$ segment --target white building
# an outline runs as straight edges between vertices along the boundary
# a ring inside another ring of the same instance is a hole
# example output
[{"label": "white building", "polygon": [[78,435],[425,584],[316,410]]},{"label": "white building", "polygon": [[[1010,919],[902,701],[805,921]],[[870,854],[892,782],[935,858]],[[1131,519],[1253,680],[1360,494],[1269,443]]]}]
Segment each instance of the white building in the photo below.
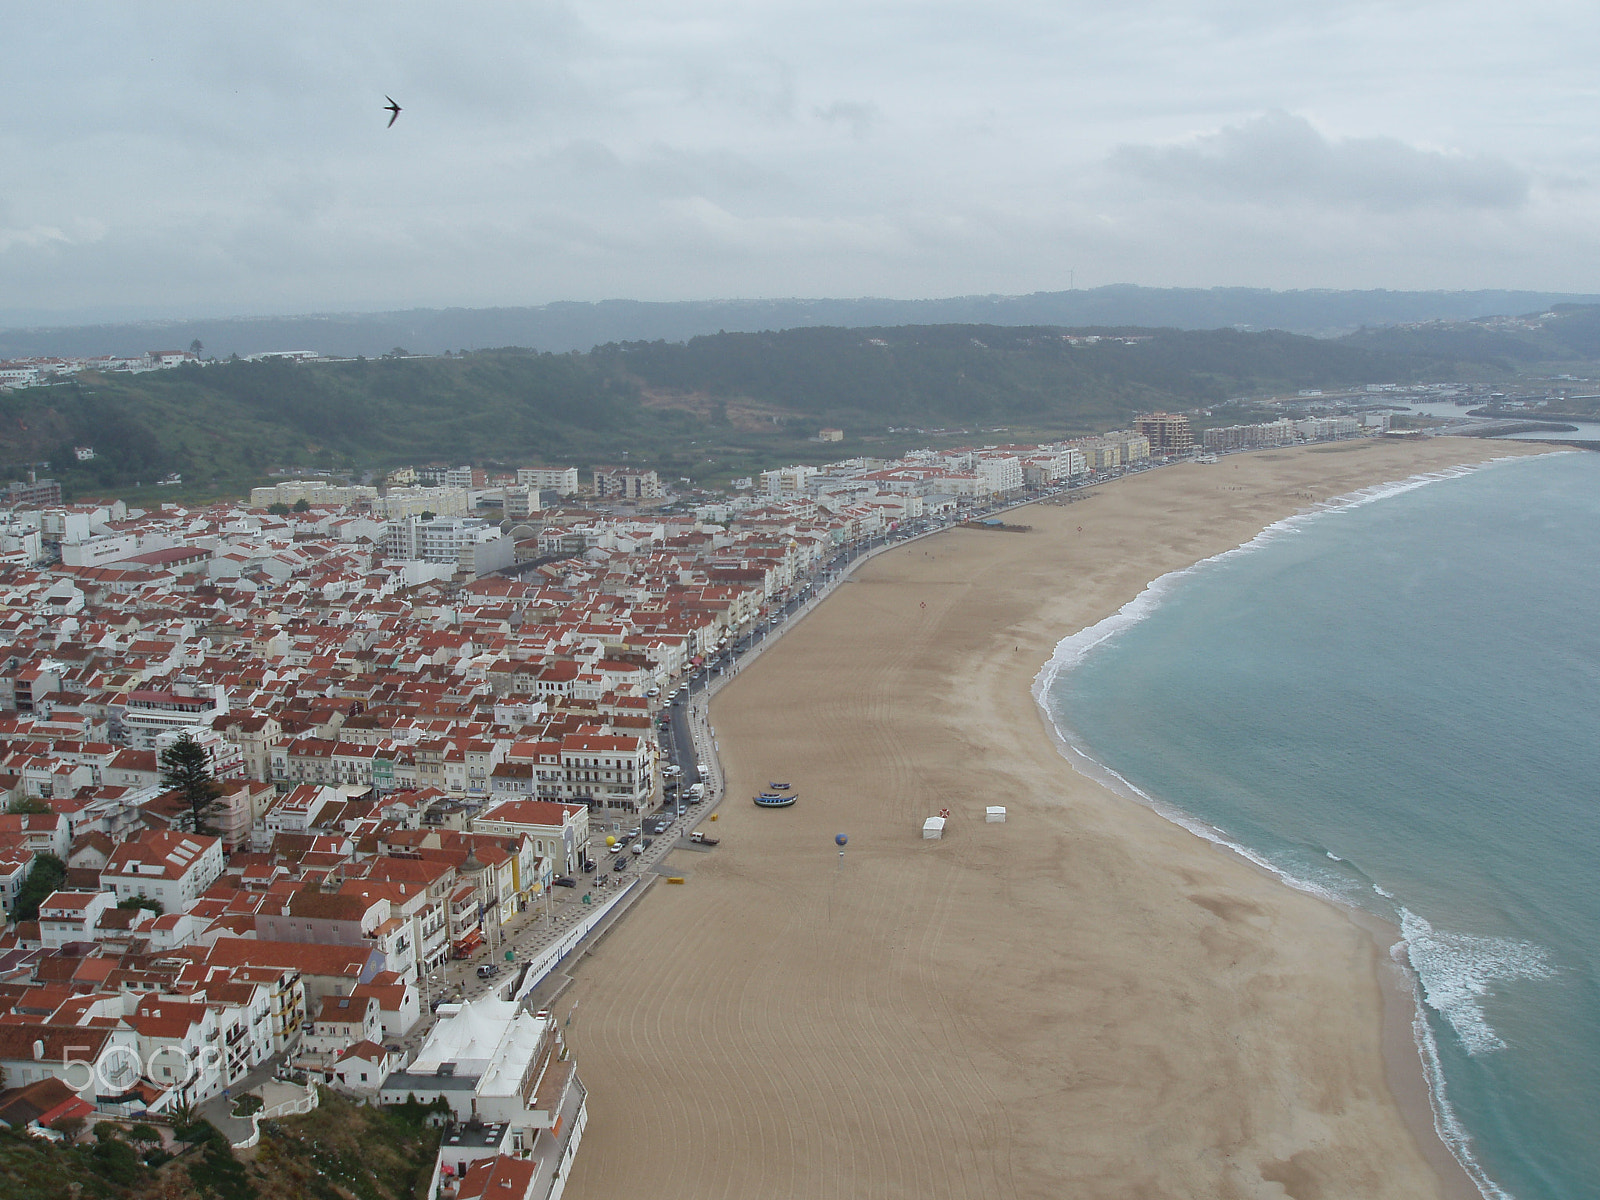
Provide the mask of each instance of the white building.
[{"label": "white building", "polygon": [[[586,1099],[572,1059],[553,1017],[548,1012],[530,1013],[517,1002],[484,998],[464,1004],[440,1006],[440,1019],[406,1071],[391,1074],[378,1095],[382,1104],[404,1103],[410,1095],[424,1104],[443,1098],[458,1121],[503,1126],[488,1153],[529,1154],[550,1167],[571,1159],[569,1137],[575,1141],[586,1120]],[[450,1166],[449,1138],[440,1155]]]},{"label": "white building", "polygon": [[418,515],[389,521],[385,535],[385,549],[388,557],[405,561],[421,561],[453,565],[456,569],[476,578],[512,564],[515,556],[515,541],[502,533],[497,525],[480,518],[452,516],[423,519]]},{"label": "white building", "polygon": [[541,490],[552,490],[562,497],[574,495],[580,490],[577,467],[553,468],[519,468],[516,473],[518,486],[529,486]]},{"label": "white building", "polygon": [[134,534],[122,534],[95,536],[73,541],[63,541],[60,548],[63,566],[77,568],[93,568],[128,559],[139,552],[139,540]]},{"label": "white building", "polygon": [[221,839],[213,836],[147,830],[135,840],[118,845],[112,853],[100,875],[102,888],[114,894],[118,901],[138,896],[157,900],[167,913],[185,912],[196,898],[221,875],[224,864]]},{"label": "white building", "polygon": [[45,950],[56,950],[70,943],[94,941],[96,929],[103,914],[115,905],[116,897],[105,891],[80,892],[76,891],[55,891],[40,904],[39,917],[41,941]]},{"label": "white building", "polygon": [[361,485],[337,485],[321,480],[295,480],[252,489],[250,495],[250,508],[266,508],[274,504],[294,505],[302,500],[311,505],[335,505],[346,506],[369,502],[377,498],[376,487]]},{"label": "white building", "polygon": [[143,1066],[142,1075],[164,1092],[151,1106],[151,1111],[171,1111],[182,1105],[202,1102],[221,1091],[228,1081],[225,1072],[228,1061],[220,1046],[218,1010],[205,1003],[185,1002],[152,993],[142,999],[133,1013],[123,1018],[123,1024],[136,1034],[138,1059]]},{"label": "white building", "polygon": [[760,473],[761,488],[768,496],[790,498],[807,494],[811,482],[819,473],[818,468],[805,465],[796,465]]},{"label": "white building", "polygon": [[1020,460],[1014,456],[979,457],[974,463],[973,472],[977,477],[980,494],[1000,494],[1020,490],[1024,485],[1024,475]]},{"label": "white building", "polygon": [[132,749],[155,750],[161,735],[201,726],[210,728],[215,719],[229,711],[225,689],[219,684],[206,687],[202,685],[171,690],[140,689],[129,693],[123,709],[118,715],[124,740]]},{"label": "white building", "polygon": [[471,512],[472,504],[468,490],[464,488],[434,487],[391,488],[387,494],[372,501],[372,510],[375,515],[391,520],[431,513],[437,516],[463,516]]}]

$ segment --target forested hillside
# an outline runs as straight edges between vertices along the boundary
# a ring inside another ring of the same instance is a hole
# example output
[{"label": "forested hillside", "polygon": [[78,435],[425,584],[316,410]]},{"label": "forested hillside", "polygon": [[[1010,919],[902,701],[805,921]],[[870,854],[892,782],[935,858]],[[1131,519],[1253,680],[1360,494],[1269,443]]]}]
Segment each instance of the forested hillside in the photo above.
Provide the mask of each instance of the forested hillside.
[{"label": "forested hillside", "polygon": [[[772,463],[865,451],[884,453],[925,442],[931,430],[1010,430],[1015,437],[1072,435],[1124,425],[1136,411],[1211,405],[1242,395],[1379,382],[1500,377],[1539,361],[1600,357],[1600,308],[1575,308],[1531,331],[1457,325],[1363,333],[1332,341],[1282,333],[952,325],[717,334],[682,342],[615,343],[563,356],[509,348],[435,357],[396,356],[294,365],[285,361],[229,361],[142,374],[87,375],[70,382],[0,395],[0,461],[12,477],[40,461],[76,495],[99,494],[182,473],[187,495],[239,493],[274,469],[332,469],[363,474],[410,461],[595,464],[622,460],[697,479],[744,473]],[[822,424],[844,428],[848,442],[826,448],[811,440]],[[93,461],[76,461],[77,446],[94,447]]]}]

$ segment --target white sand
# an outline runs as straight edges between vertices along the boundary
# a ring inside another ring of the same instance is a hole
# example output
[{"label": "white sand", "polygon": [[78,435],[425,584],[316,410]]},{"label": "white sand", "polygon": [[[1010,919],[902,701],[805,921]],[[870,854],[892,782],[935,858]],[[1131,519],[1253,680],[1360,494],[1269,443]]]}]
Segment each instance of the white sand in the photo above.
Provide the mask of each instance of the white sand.
[{"label": "white sand", "polygon": [[[1540,449],[1517,444],[1444,439],[1265,452],[1133,476],[1069,507],[1033,505],[1010,519],[1036,527],[1024,536],[957,529],[883,554],[726,689],[712,705],[730,785],[712,852],[677,851],[667,863],[687,884],[657,887],[577,970],[572,1041],[590,1093],[590,1123],[567,1193],[571,1200],[849,1197],[1424,1197],[1461,1194],[1466,1182],[1426,1134],[1419,1069],[1402,1054],[1386,1075],[1381,949],[1344,911],[1300,893],[1073,772],[1050,741],[1028,685],[1059,639],[1112,613],[1155,577],[1244,542],[1265,526],[1316,501],[1444,465]],[[802,795],[794,809],[757,811],[748,797],[772,779],[792,780]],[[920,823],[944,806],[953,812],[944,840],[923,841]],[[984,824],[986,804],[1008,806],[1005,825]],[[842,863],[832,840],[842,830],[851,838]]]}]

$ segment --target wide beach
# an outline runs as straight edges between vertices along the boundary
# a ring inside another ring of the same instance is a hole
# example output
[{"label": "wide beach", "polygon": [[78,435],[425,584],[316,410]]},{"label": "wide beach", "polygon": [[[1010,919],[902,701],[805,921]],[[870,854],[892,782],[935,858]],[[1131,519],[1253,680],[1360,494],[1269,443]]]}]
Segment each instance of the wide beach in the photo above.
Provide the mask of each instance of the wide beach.
[{"label": "wide beach", "polygon": [[[571,1197],[1296,1196],[1459,1196],[1471,1189],[1430,1134],[1421,1077],[1405,1030],[1411,1014],[1381,945],[1343,910],[1303,894],[1073,771],[1051,741],[1028,687],[1060,638],[1112,613],[1156,577],[1235,546],[1311,503],[1417,473],[1541,448],[1514,443],[1442,439],[1272,451],[1136,475],[1068,506],[1032,505],[1009,519],[1033,525],[1028,535],[956,530],[882,554],[722,692],[711,709],[729,782],[712,852],[677,851],[666,864],[686,885],[656,888],[579,966],[559,1011],[578,1003],[569,1032],[590,1093],[590,1124],[567,1192]],[[794,782],[802,800],[788,811],[756,811],[747,797],[773,778]],[[948,806],[953,816],[943,842],[922,841],[921,820]],[[1006,824],[984,824],[984,805],[1006,805]]]}]

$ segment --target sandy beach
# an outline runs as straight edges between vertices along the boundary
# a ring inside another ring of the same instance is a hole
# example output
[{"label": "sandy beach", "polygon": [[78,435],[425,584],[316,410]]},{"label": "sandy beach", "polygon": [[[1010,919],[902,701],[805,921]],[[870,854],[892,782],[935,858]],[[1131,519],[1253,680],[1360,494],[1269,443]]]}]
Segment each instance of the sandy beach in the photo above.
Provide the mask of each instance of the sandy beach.
[{"label": "sandy beach", "polygon": [[[1028,689],[1060,638],[1112,614],[1154,578],[1245,542],[1267,525],[1323,499],[1446,466],[1550,448],[1518,443],[1438,439],[1276,450],[1150,472],[1104,486],[1078,503],[1017,509],[1027,535],[955,529],[879,556],[719,694],[711,710],[729,783],[711,851],[677,850],[666,864],[686,885],[656,887],[579,966],[557,1012],[577,1004],[569,1032],[590,1096],[590,1123],[566,1193],[572,1200],[857,1197],[1293,1197],[1297,1200],[1477,1195],[1434,1137],[1409,1035],[1410,1005],[1379,942],[1344,911],[1290,887],[1075,772],[1057,750]],[[748,797],[773,779],[792,781],[802,800],[787,811],[757,811]],[[946,806],[953,815],[944,841],[922,841],[920,823]],[[1007,806],[1006,824],[984,823],[987,804]]]}]

